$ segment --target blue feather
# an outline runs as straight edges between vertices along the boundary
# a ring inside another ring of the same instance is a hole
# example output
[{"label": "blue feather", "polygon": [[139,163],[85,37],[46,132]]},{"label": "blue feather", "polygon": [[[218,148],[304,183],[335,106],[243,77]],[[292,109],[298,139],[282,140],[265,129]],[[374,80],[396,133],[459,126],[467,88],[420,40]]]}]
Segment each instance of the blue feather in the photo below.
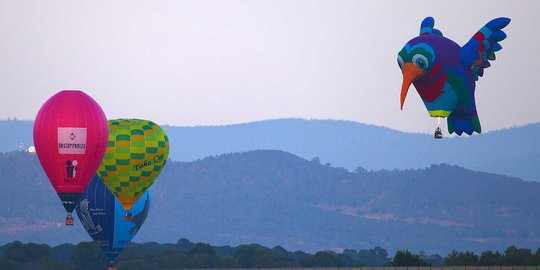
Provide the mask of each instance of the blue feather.
[{"label": "blue feather", "polygon": [[439,30],[434,28],[434,26],[435,22],[433,17],[426,17],[422,22],[420,28],[420,35],[425,35],[430,34],[432,35],[443,36],[442,32]]},{"label": "blue feather", "polygon": [[495,60],[496,58],[495,52],[499,51],[503,48],[498,42],[503,40],[508,36],[501,29],[507,26],[510,22],[510,18],[497,18],[490,21],[475,34],[462,48],[460,52],[460,60],[463,66],[467,67],[471,70],[473,77],[477,80],[479,76],[483,76],[483,69],[491,66],[489,62]]},{"label": "blue feather", "polygon": [[495,31],[493,31],[491,36],[491,40],[496,41],[496,42],[504,40],[507,36],[503,31],[499,30]]},{"label": "blue feather", "polygon": [[491,29],[501,29],[505,27],[509,24],[511,20],[509,18],[501,17],[492,20],[486,24],[487,27]]}]

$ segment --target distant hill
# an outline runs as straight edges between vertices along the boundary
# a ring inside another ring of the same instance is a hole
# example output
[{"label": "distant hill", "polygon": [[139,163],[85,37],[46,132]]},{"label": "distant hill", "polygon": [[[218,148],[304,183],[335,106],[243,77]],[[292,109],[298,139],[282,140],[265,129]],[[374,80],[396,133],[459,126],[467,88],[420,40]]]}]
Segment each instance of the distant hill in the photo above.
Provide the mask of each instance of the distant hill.
[{"label": "distant hill", "polygon": [[22,142],[25,148],[33,145],[33,121],[7,120],[0,120],[0,152],[6,152],[19,150]]},{"label": "distant hill", "polygon": [[[540,127],[540,123],[504,130],[491,132],[471,137],[449,138],[434,140],[431,135],[400,132],[386,128],[346,121],[283,119],[224,126],[176,127],[172,126],[163,126],[171,140],[171,159],[178,161],[193,161],[207,156],[264,149],[286,151],[309,160],[318,156],[322,162],[353,171],[359,166],[370,170],[423,168],[433,164],[446,163],[470,169],[502,174],[540,182]],[[32,146],[32,121],[0,121],[0,152],[17,150],[20,142]]]},{"label": "distant hill", "polygon": [[[135,241],[173,242],[182,237],[222,245],[257,243],[269,246],[280,245],[290,250],[300,249],[310,252],[315,250],[348,248],[363,249],[378,246],[386,248],[391,254],[398,248],[447,254],[451,249],[480,251],[488,249],[503,249],[513,244],[536,249],[540,241],[540,184],[500,175],[478,172],[450,165],[436,165],[416,170],[387,170],[370,172],[360,169],[356,173],[322,164],[316,159],[309,161],[282,151],[253,151],[204,158],[193,162],[169,162],[162,174],[153,187],[154,201],[147,220]],[[73,228],[66,228],[61,225],[65,216],[62,206],[40,167],[36,155],[22,152],[0,153],[0,244],[15,240],[50,243],[77,242],[90,239],[77,221]]]}]

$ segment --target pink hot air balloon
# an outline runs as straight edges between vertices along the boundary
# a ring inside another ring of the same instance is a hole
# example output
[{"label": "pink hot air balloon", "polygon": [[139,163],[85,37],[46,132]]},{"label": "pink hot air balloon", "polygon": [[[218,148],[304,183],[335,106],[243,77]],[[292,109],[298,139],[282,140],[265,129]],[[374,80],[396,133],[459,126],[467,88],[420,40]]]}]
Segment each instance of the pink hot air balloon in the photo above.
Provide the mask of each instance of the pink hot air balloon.
[{"label": "pink hot air balloon", "polygon": [[61,200],[68,213],[66,220],[66,225],[73,225],[73,219],[71,214],[74,209],[79,198],[94,175],[106,151],[108,139],[108,126],[106,116],[96,101],[82,91],[74,90],[64,90],[54,95],[45,102],[37,114],[34,125],[33,135],[36,152],[43,168]]}]

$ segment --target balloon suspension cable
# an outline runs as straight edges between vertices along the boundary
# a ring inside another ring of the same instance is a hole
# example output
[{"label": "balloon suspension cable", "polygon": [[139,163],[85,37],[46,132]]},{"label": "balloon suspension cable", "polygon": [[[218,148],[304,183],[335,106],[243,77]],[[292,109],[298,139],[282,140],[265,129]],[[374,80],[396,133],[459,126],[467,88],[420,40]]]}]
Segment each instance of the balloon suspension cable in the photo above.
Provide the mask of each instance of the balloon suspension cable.
[{"label": "balloon suspension cable", "polygon": [[74,221],[73,217],[71,213],[68,213],[65,221],[65,225],[68,226],[72,226],[74,225]]},{"label": "balloon suspension cable", "polygon": [[132,218],[132,212],[131,214],[130,210],[126,210],[124,218],[125,221],[130,221]]},{"label": "balloon suspension cable", "polygon": [[437,126],[434,133],[434,138],[437,139],[442,139],[443,135],[442,137],[442,132],[440,126],[441,117],[437,117]]}]

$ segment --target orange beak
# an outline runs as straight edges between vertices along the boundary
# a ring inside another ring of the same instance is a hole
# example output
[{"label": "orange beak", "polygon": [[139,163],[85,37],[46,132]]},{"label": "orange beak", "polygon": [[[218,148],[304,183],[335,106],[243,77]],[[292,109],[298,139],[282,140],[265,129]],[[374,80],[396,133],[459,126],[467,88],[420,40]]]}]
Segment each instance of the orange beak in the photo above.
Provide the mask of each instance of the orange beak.
[{"label": "orange beak", "polygon": [[403,78],[403,80],[401,92],[401,109],[402,111],[403,107],[408,91],[409,88],[412,83],[413,82],[424,73],[424,70],[411,63],[405,63],[402,68]]}]

